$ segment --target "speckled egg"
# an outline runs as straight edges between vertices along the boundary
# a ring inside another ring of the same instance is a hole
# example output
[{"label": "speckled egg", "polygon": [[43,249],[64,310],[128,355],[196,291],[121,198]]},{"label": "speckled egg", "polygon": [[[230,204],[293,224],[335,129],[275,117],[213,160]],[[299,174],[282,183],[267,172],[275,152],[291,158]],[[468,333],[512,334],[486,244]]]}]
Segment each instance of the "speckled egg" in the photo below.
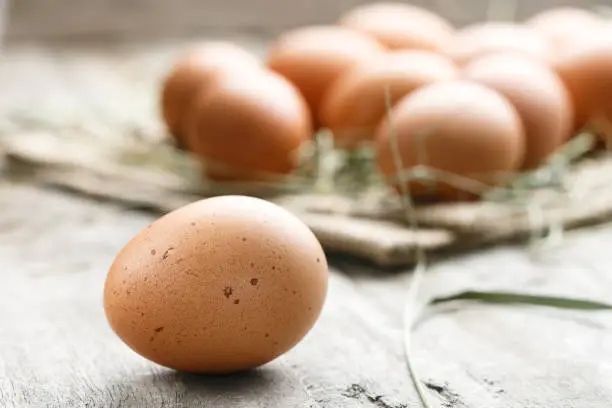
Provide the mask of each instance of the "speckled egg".
[{"label": "speckled egg", "polygon": [[109,271],[104,288],[104,308],[110,326],[131,349],[146,358],[161,365],[186,372],[209,373],[229,373],[253,368],[269,362],[291,349],[309,332],[319,317],[327,292],[327,263],[321,245],[307,226],[285,209],[264,200],[242,196],[222,196],[195,202],[163,216],[138,234],[119,252]]}]

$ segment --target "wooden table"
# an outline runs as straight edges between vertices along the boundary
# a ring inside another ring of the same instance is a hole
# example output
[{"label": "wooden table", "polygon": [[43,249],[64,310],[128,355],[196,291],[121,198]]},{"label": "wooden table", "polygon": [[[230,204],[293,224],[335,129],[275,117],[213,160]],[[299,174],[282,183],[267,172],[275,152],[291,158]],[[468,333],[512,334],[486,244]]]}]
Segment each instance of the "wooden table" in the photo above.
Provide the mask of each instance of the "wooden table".
[{"label": "wooden table", "polygon": [[[154,365],[129,350],[111,331],[103,315],[102,288],[106,273],[117,251],[155,216],[119,206],[41,187],[3,173],[0,179],[0,407],[198,407],[224,408],[359,407],[385,408],[420,407],[404,365],[402,343],[403,308],[411,271],[384,271],[351,259],[331,257],[329,297],[320,321],[303,342],[282,358],[258,370],[237,376],[209,377],[180,374]],[[414,334],[414,362],[432,398],[440,407],[457,408],[607,408],[612,406],[612,314],[567,312],[538,308],[471,305],[443,311],[422,322]],[[506,290],[574,296],[609,301],[612,293],[612,226],[603,227],[568,235],[563,245],[534,255],[520,248],[503,247],[436,263],[428,271],[422,291],[427,294],[446,294],[470,288]],[[150,103],[149,96],[127,98],[126,87],[93,87],[101,81],[87,80],[86,70],[66,70],[70,55],[23,49],[9,53],[0,69],[0,107],[19,106],[35,110],[53,106],[59,114],[90,109],[97,118],[112,111],[121,112],[129,104]],[[102,89],[115,91],[115,99],[105,96],[106,103],[78,103],[95,99]],[[105,66],[83,63],[94,72],[117,68],[116,62]],[[137,58],[151,58],[150,68],[164,66],[148,52]],[[146,85],[134,79],[130,89],[145,89]],[[72,96],[57,89],[73,89]]]}]

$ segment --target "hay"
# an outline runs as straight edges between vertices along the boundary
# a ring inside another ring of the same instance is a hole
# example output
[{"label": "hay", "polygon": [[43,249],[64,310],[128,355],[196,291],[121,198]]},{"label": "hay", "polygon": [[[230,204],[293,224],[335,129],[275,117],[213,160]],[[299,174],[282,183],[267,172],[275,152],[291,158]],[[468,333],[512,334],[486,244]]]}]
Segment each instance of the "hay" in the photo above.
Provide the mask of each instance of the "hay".
[{"label": "hay", "polygon": [[[530,190],[529,195],[518,202],[504,202],[484,201],[464,203],[418,205],[415,214],[419,229],[415,231],[407,225],[400,199],[380,188],[351,195],[317,191],[316,187],[305,191],[289,183],[271,188],[259,186],[249,193],[261,195],[297,214],[314,231],[327,251],[348,253],[385,266],[411,264],[415,261],[414,248],[419,246],[433,254],[460,251],[511,239],[528,238],[534,234],[544,233],[551,226],[571,228],[602,222],[612,215],[612,188],[606,188],[612,180],[612,161],[605,153],[578,161],[560,180],[567,191],[561,193],[545,188]],[[84,137],[81,130],[60,130],[39,125],[13,129],[0,137],[0,148],[6,156],[9,172],[25,173],[30,180],[38,183],[57,186],[77,192],[163,213],[204,197],[217,194],[213,188],[199,181],[199,168],[159,138],[140,139],[134,145],[126,144],[121,147],[96,144],[91,137]],[[226,192],[244,191],[244,185]],[[137,153],[128,146],[137,146]]]}]

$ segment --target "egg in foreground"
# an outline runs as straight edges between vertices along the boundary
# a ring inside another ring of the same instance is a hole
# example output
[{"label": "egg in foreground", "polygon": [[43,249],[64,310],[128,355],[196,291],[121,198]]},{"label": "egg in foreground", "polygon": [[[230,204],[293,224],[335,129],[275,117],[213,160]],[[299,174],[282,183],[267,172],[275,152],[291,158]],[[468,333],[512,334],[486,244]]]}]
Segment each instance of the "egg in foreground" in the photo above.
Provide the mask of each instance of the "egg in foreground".
[{"label": "egg in foreground", "polygon": [[219,75],[229,72],[256,69],[260,67],[260,63],[254,55],[234,44],[221,41],[211,41],[198,44],[183,53],[172,67],[163,81],[160,102],[162,116],[169,131],[180,144],[184,144],[185,132],[184,125],[189,112],[198,94],[210,88],[214,83]]},{"label": "egg in foreground", "polygon": [[110,269],[104,286],[104,308],[110,327],[132,350],[155,363],[178,370],[197,373],[229,373],[253,368],[267,363],[291,349],[311,330],[322,310],[327,290],[327,265],[323,250],[311,230],[291,213],[267,201],[243,196],[222,196],[195,202],[163,216],[138,234],[119,252]]},{"label": "egg in foreground", "polygon": [[[401,100],[392,111],[389,120],[382,123],[377,132],[378,165],[382,173],[389,178],[397,176],[398,171],[390,141],[395,139],[404,170],[422,165],[490,186],[504,183],[509,173],[517,171],[524,158],[525,142],[520,117],[510,102],[496,91],[482,85],[468,81],[458,80],[430,85],[422,88]],[[473,194],[441,179],[436,184],[431,185],[415,181],[409,185],[412,194],[416,196],[430,196],[437,199],[450,200],[473,198]],[[397,188],[397,179],[388,181]]]},{"label": "egg in foreground", "polygon": [[413,49],[435,51],[440,51],[450,42],[454,30],[450,23],[438,15],[424,8],[398,2],[381,2],[377,3],[371,3],[356,7],[343,14],[338,21],[338,24],[366,33],[374,38],[389,49]]}]

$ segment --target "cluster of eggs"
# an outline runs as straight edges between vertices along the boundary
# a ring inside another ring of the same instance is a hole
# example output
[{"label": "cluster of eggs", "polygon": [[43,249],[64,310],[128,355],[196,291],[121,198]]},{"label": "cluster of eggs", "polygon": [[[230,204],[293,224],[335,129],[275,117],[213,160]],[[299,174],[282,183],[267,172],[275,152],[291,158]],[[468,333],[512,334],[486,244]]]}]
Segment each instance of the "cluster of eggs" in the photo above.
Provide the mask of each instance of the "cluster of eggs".
[{"label": "cluster of eggs", "polygon": [[[398,154],[404,169],[422,165],[492,185],[502,182],[502,176],[537,167],[587,124],[604,133],[612,131],[612,24],[595,14],[582,9],[560,8],[544,11],[523,23],[485,22],[458,29],[433,12],[403,3],[372,3],[349,10],[334,25],[301,27],[284,33],[272,44],[263,63],[247,51],[227,42],[205,42],[190,50],[177,61],[163,84],[162,109],[166,124],[181,146],[206,160],[206,177],[227,180],[253,180],[265,175],[291,173],[299,163],[299,149],[320,129],[330,129],[337,145],[350,150],[365,143],[375,147],[380,172],[397,184]],[[439,182],[433,189],[412,185],[413,194],[433,194],[438,198],[458,198],[457,189]]]}]

